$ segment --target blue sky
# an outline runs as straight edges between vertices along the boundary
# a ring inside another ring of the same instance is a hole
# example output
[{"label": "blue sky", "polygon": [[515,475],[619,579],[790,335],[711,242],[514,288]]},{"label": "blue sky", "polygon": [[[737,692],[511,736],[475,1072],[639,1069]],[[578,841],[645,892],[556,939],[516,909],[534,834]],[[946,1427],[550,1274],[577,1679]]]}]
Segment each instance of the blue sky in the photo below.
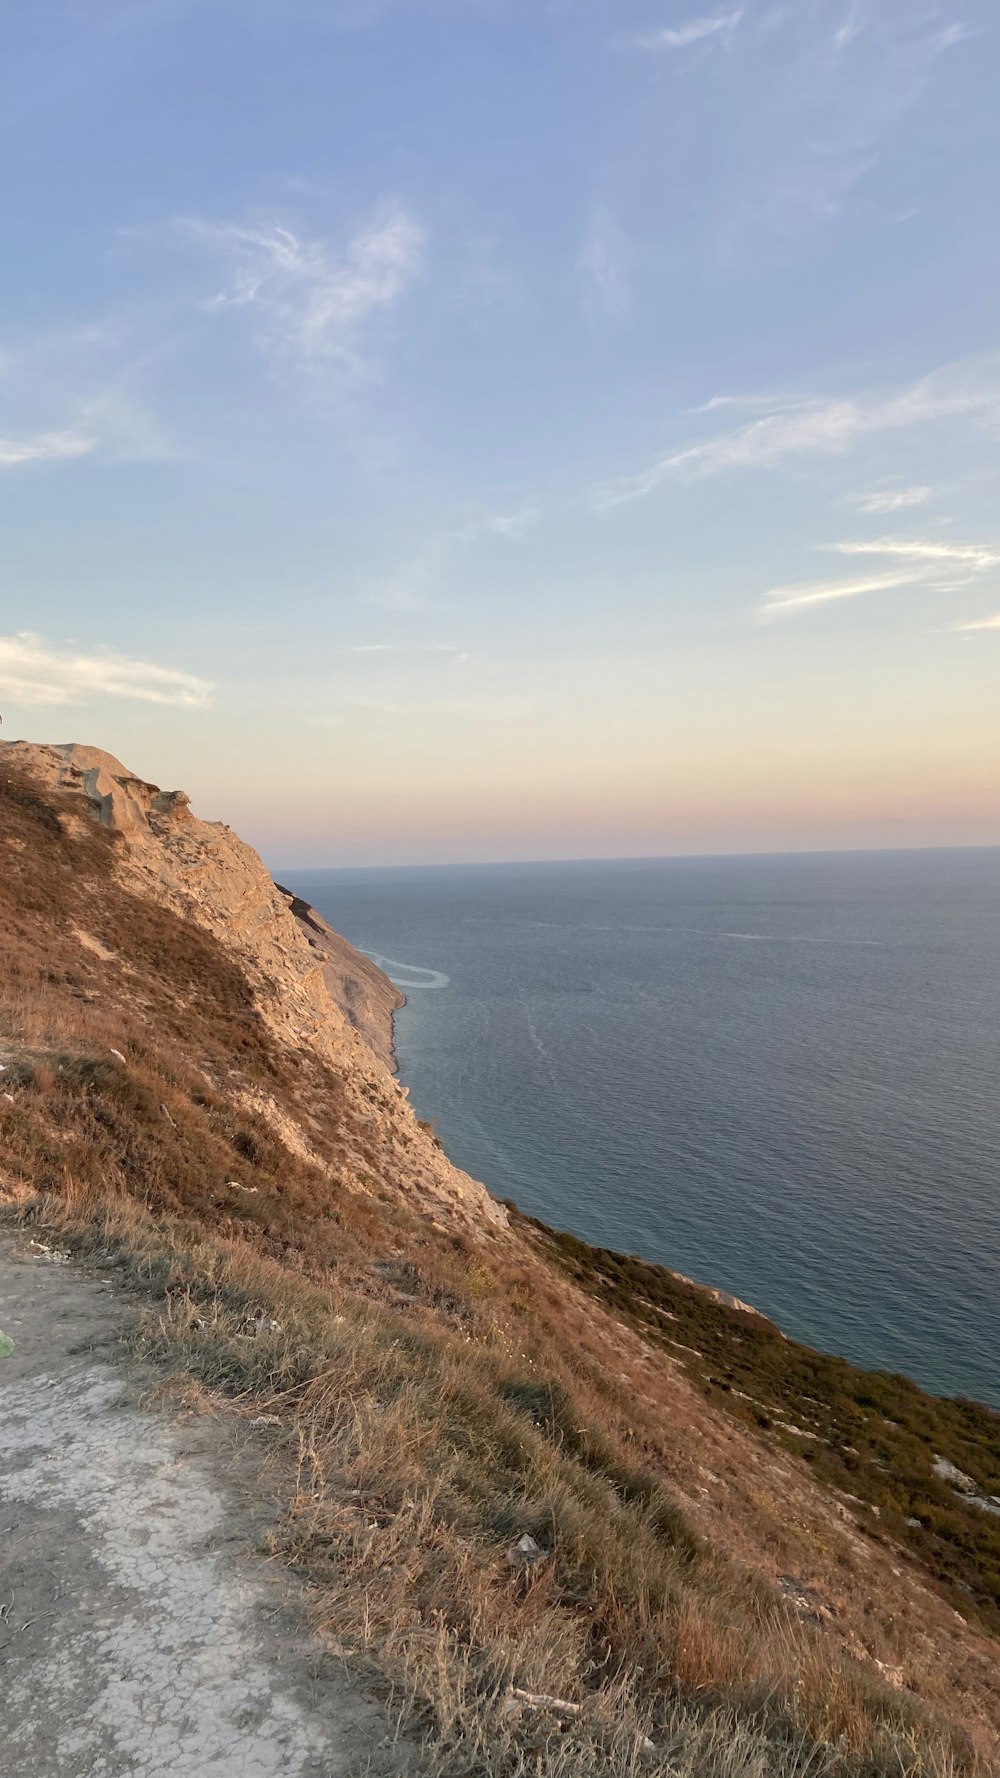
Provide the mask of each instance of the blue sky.
[{"label": "blue sky", "polygon": [[9,180],[0,301],[0,699],[7,737],[92,740],[226,819],[282,865],[1000,841],[1000,389],[997,18],[983,0],[577,0],[397,0],[36,0],[0,21],[0,121]]}]

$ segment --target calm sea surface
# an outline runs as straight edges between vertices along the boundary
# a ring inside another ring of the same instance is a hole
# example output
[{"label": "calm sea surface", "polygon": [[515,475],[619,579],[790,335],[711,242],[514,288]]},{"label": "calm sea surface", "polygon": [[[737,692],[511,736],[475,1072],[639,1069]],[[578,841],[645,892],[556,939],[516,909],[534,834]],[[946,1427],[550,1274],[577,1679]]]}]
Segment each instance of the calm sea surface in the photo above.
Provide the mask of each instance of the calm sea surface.
[{"label": "calm sea surface", "polygon": [[761,1308],[793,1336],[867,1364],[904,1371],[934,1391],[967,1393],[1000,1407],[1000,850],[298,873],[290,883],[356,945],[373,954],[409,997],[396,1025],[400,1069],[419,1114],[436,1120],[449,1156],[501,1196],[594,1242],[641,1254],[733,1292]]}]

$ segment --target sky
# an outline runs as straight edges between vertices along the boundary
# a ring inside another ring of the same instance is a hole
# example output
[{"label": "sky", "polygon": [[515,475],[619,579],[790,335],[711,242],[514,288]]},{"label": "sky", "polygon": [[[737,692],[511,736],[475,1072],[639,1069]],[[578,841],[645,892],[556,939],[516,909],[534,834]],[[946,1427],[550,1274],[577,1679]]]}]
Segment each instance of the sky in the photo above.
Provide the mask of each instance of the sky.
[{"label": "sky", "polygon": [[0,702],[4,737],[94,743],[243,833],[274,867],[1000,843],[1000,53],[1000,16],[984,0],[418,0],[36,0],[0,13],[0,139],[7,168],[0,287]]}]

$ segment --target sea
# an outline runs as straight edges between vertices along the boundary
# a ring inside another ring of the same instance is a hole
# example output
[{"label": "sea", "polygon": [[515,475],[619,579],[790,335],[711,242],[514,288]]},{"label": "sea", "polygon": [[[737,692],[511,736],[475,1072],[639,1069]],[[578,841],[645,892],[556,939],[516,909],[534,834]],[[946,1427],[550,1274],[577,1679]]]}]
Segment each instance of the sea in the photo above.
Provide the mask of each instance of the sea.
[{"label": "sea", "polygon": [[282,878],[398,982],[408,999],[395,1024],[399,1069],[418,1114],[434,1121],[449,1156],[499,1196],[589,1241],[654,1260],[752,1302],[794,1338],[869,1366],[905,1373],[933,1392],[966,1395],[1000,1408],[1000,848],[305,872]]}]

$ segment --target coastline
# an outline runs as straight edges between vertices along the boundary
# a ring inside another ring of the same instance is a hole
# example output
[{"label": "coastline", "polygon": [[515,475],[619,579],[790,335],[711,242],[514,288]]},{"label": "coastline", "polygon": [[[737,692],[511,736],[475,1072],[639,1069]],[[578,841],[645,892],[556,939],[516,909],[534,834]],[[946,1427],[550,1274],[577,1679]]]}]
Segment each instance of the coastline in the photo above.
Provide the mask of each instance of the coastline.
[{"label": "coastline", "polygon": [[[857,1512],[857,1529],[876,1542],[894,1542],[938,1576],[955,1608],[974,1603],[988,1625],[1000,1624],[1000,1606],[984,1579],[1000,1536],[1000,1498],[992,1453],[1000,1443],[1000,1415],[988,1404],[959,1396],[933,1395],[908,1377],[854,1363],[836,1353],[823,1352],[791,1338],[765,1314],[733,1294],[655,1262],[592,1244],[570,1231],[556,1229],[504,1197],[514,1231],[523,1235],[569,1283],[687,1380],[709,1405],[807,1469],[833,1498],[838,1512]],[[944,1448],[964,1453],[960,1463],[941,1458]],[[944,1527],[955,1514],[962,1522],[957,1537]],[[394,1056],[395,1018],[406,996],[391,1014]]]},{"label": "coastline", "polygon": [[399,991],[400,998],[396,1006],[389,1013],[389,1034],[388,1043],[391,1071],[396,1078],[400,1079],[400,1071],[398,1054],[396,1042],[396,1021],[398,1014],[408,1005],[406,994]]},{"label": "coastline", "polygon": [[[993,1455],[1000,1446],[1000,1417],[992,1406],[958,1395],[932,1395],[907,1376],[862,1365],[795,1340],[752,1305],[726,1291],[639,1256],[592,1244],[571,1232],[558,1230],[502,1198],[511,1226],[582,1299],[605,1312],[671,1371],[679,1372],[712,1409],[737,1422],[785,1457],[804,1463],[839,1505],[862,1515],[855,1522],[867,1537],[905,1549],[938,1579],[955,1607],[973,1601],[985,1625],[1000,1625],[1000,1603],[990,1591],[988,1575],[1000,1549],[1000,1475]],[[380,981],[381,1047],[399,1078],[395,1020],[408,998],[371,957],[356,951],[316,914],[312,918],[354,959],[351,973]]]},{"label": "coastline", "polygon": [[[357,943],[454,976],[453,991],[435,1001],[432,977],[382,962],[407,993],[410,1018],[395,1031],[414,1099],[440,1120],[456,1158],[497,1193],[608,1248],[644,1255],[748,1302],[810,1346],[911,1376],[935,1395],[968,1394],[1000,1410],[1000,1303],[996,1291],[1000,1209],[988,1185],[999,1136],[991,1086],[1000,1052],[994,1008],[1000,988],[993,872],[949,858],[816,860],[807,870],[781,860],[611,869],[509,867],[448,876],[303,877],[292,881]],[[978,970],[987,1018],[980,1031],[971,996]],[[907,916],[895,937],[891,909],[899,902]]]},{"label": "coastline", "polygon": [[[655,1275],[662,1275],[683,1289],[695,1292],[724,1313],[754,1320],[794,1349],[832,1363],[844,1366],[861,1376],[900,1378],[909,1387],[928,1400],[949,1403],[969,1401],[979,1412],[1000,1419],[1000,1411],[990,1403],[961,1391],[936,1391],[928,1389],[907,1374],[896,1372],[887,1366],[862,1364],[846,1357],[838,1350],[812,1346],[788,1334],[776,1320],[752,1303],[714,1284],[696,1278],[645,1255],[626,1253],[624,1249],[603,1246],[589,1240],[570,1227],[560,1228],[524,1209],[515,1200],[505,1195],[498,1200],[555,1242],[567,1240],[594,1256],[608,1256],[630,1265],[634,1263]],[[408,1004],[406,995],[391,983],[399,998],[389,1015],[389,1046],[394,1074],[399,1078],[399,1063],[396,1045],[396,1016]],[[484,1186],[491,1196],[498,1196],[492,1187]],[[991,1501],[988,1511],[1000,1511]],[[408,1096],[410,1088],[402,1083]]]}]

